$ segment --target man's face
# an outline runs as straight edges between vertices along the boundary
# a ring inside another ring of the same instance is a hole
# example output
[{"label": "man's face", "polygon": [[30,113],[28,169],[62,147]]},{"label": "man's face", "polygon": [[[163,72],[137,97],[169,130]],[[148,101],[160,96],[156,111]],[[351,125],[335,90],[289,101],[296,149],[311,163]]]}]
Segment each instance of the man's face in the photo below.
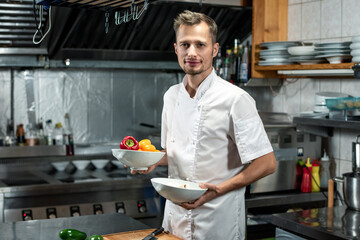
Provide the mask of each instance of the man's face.
[{"label": "man's face", "polygon": [[181,25],[177,32],[176,43],[174,43],[175,51],[177,55],[179,64],[186,74],[193,75],[204,75],[204,79],[212,70],[212,65],[213,59],[217,54],[219,46],[218,43],[213,44],[211,35],[207,24],[203,22],[199,24],[190,26],[186,25]]}]

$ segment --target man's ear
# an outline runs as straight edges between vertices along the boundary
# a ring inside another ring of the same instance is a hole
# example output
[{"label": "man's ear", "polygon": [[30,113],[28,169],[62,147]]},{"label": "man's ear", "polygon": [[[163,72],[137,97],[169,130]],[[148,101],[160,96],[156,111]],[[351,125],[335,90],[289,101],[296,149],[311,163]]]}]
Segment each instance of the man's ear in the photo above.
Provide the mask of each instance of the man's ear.
[{"label": "man's ear", "polygon": [[178,44],[174,43],[174,49],[176,54],[178,54],[177,49],[177,45]]},{"label": "man's ear", "polygon": [[215,43],[213,46],[213,58],[216,56],[219,50],[219,43]]}]

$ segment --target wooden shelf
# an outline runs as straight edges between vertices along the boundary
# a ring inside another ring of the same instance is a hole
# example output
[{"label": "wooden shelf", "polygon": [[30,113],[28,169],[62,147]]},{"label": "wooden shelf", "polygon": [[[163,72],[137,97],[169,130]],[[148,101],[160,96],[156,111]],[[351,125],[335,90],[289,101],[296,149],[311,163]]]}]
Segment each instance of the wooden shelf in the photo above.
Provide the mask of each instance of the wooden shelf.
[{"label": "wooden shelf", "polygon": [[258,71],[268,71],[287,70],[305,70],[324,69],[351,69],[354,64],[355,63],[342,63],[340,64],[320,64],[302,65],[298,64],[286,65],[265,66],[260,66],[256,64],[254,68]]}]

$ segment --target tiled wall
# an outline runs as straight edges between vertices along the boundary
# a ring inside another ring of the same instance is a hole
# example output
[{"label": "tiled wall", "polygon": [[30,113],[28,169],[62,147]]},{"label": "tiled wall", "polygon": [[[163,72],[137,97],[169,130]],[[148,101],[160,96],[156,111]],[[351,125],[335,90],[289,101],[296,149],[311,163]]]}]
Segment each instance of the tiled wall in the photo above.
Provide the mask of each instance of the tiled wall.
[{"label": "tiled wall", "polygon": [[[350,41],[353,36],[360,35],[360,0],[289,0],[288,13],[288,40],[302,40],[318,42],[327,42]],[[278,95],[274,97],[271,111],[287,112],[293,114],[308,111],[313,111],[315,93],[322,91],[330,91],[347,93],[360,98],[360,80],[352,78],[344,79],[303,79],[287,79],[285,82]],[[352,145],[357,135],[360,135],[360,130],[334,129],[334,136],[328,139],[328,149],[330,156],[336,161],[336,175],[351,171]]]}]

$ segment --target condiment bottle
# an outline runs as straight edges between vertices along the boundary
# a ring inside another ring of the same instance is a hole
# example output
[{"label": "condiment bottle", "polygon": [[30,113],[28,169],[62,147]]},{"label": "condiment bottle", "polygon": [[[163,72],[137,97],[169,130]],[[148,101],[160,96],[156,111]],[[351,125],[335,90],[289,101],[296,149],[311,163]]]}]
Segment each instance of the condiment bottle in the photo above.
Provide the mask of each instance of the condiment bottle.
[{"label": "condiment bottle", "polygon": [[30,123],[29,122],[28,127],[25,138],[26,140],[26,145],[29,146],[34,146],[38,144],[38,139],[36,131],[34,127],[34,124]]},{"label": "condiment bottle", "polygon": [[319,170],[320,166],[319,163],[315,157],[312,164],[312,171],[311,188],[312,192],[319,192],[320,190],[320,181]]},{"label": "condiment bottle", "polygon": [[53,142],[53,131],[52,120],[50,119],[46,121],[45,130],[45,139],[46,145],[51,145],[55,144]]},{"label": "condiment bottle", "polygon": [[17,140],[17,145],[20,146],[25,146],[25,135],[24,131],[23,124],[19,124],[17,128],[16,134]]},{"label": "condiment bottle", "polygon": [[310,157],[309,159],[308,157],[307,162],[303,168],[303,174],[301,186],[301,192],[308,193],[310,193],[312,188],[311,187],[311,178],[312,164],[310,162]]},{"label": "condiment bottle", "polygon": [[328,181],[330,178],[330,163],[329,158],[324,149],[324,154],[320,161],[320,188],[325,189],[329,188],[328,187]]},{"label": "condiment bottle", "polygon": [[69,114],[67,112],[65,115],[65,120],[64,137],[64,142],[66,146],[66,155],[69,156],[73,156],[74,154],[74,148],[73,133],[70,122]]},{"label": "condiment bottle", "polygon": [[53,132],[54,133],[55,145],[62,145],[64,144],[63,135],[64,134],[62,125],[60,122],[56,124]]}]

